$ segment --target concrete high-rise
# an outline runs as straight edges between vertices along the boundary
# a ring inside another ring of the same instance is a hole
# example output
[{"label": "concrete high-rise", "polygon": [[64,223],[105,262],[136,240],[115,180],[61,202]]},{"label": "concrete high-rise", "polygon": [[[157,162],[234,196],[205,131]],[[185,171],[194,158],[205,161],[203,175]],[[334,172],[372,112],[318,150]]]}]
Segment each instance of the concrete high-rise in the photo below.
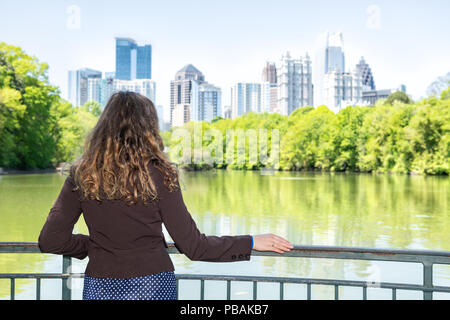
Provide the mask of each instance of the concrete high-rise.
[{"label": "concrete high-rise", "polygon": [[276,84],[277,82],[277,71],[275,63],[266,62],[266,64],[263,70],[262,75],[262,82],[267,82],[271,84]]},{"label": "concrete high-rise", "polygon": [[231,89],[232,118],[237,117],[249,112],[261,112],[261,83],[236,83]]},{"label": "concrete high-rise", "polygon": [[345,58],[343,46],[343,33],[335,33],[333,34],[328,34],[326,47],[325,52],[325,74],[333,71],[337,71],[342,73],[345,72]]},{"label": "concrete high-rise", "polygon": [[170,89],[171,93],[170,100],[170,122],[173,127],[174,125],[174,110],[177,105],[183,105],[178,108],[183,115],[177,117],[177,124],[182,119],[186,119],[186,114],[184,110],[186,105],[191,106],[192,98],[192,92],[193,86],[198,85],[205,82],[205,78],[203,74],[196,68],[192,64],[188,64],[176,73],[175,80],[172,80],[170,84]]},{"label": "concrete high-rise", "polygon": [[312,106],[314,101],[313,96],[312,71],[312,64],[308,54],[304,57],[296,58],[292,58],[288,52],[286,55],[282,56],[279,67],[277,67],[278,79],[278,107],[282,115],[289,115],[297,108],[305,106]]},{"label": "concrete high-rise", "polygon": [[148,79],[152,79],[152,49],[151,45],[138,46],[135,40],[128,38],[116,38],[116,79],[123,80]]},{"label": "concrete high-rise", "polygon": [[324,101],[326,106],[335,113],[337,113],[342,109],[348,106],[354,106],[362,103],[362,82],[360,73],[357,71],[350,73],[343,73],[338,70],[335,70],[328,73],[324,77]]},{"label": "concrete high-rise", "polygon": [[94,69],[82,68],[84,69],[72,70],[68,72],[68,100],[72,105],[77,106],[84,105],[88,101],[96,101],[101,103],[100,96],[100,92],[102,73],[101,71],[93,70]]},{"label": "concrete high-rise", "polygon": [[191,107],[190,104],[176,104],[172,111],[172,118],[171,127],[175,127],[182,126],[186,123],[190,121],[190,111]]},{"label": "concrete high-rise", "polygon": [[317,106],[324,104],[324,78],[326,74],[333,71],[337,71],[342,73],[345,72],[345,65],[344,42],[342,33],[336,33],[330,34],[329,32],[325,32],[318,37],[316,45],[315,60],[313,79],[314,87],[314,105]]},{"label": "concrete high-rise", "polygon": [[196,81],[193,81],[192,90],[191,108],[190,115],[190,121],[207,121],[209,122],[218,116],[222,116],[221,101],[221,89],[211,84],[205,82],[200,84]]},{"label": "concrete high-rise", "polygon": [[113,79],[113,92],[122,91],[129,91],[138,93],[146,97],[151,100],[156,105],[156,84],[153,80],[149,79],[145,79],[125,80]]}]

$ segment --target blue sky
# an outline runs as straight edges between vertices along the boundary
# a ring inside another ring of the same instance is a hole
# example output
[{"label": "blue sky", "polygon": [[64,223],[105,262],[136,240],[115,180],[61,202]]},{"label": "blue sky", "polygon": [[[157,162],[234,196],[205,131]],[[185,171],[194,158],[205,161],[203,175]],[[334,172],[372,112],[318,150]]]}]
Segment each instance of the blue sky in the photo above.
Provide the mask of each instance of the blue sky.
[{"label": "blue sky", "polygon": [[[255,0],[225,0],[159,1],[51,0],[29,1],[23,0],[0,0],[0,40],[18,46],[50,65],[50,81],[61,88],[64,97],[67,92],[67,70],[88,67],[104,71],[115,71],[115,36],[133,37],[139,44],[150,43],[153,47],[153,77],[157,84],[157,103],[169,107],[169,83],[176,72],[188,63],[192,63],[205,74],[206,80],[222,88],[223,104],[230,103],[230,86],[237,82],[248,81],[259,81],[265,61],[278,61],[286,51],[298,56],[308,52],[313,57],[317,38],[325,31],[343,31],[347,66],[353,67],[363,55],[372,68],[378,89],[396,87],[402,83],[407,85],[408,91],[415,99],[425,95],[427,86],[436,78],[450,71],[450,18],[450,0],[403,0],[387,1],[343,0],[339,1],[323,0],[306,1],[298,0],[279,0],[275,1]],[[72,15],[68,10],[72,5],[80,9],[80,24],[70,24]]]}]

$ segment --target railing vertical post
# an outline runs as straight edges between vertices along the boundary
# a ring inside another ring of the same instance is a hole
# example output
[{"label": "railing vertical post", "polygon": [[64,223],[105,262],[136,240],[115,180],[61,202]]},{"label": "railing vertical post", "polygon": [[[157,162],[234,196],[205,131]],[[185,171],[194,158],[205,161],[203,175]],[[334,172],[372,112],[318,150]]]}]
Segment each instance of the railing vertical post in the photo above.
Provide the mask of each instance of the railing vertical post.
[{"label": "railing vertical post", "polygon": [[15,300],[15,278],[11,278],[10,281],[10,300]]},{"label": "railing vertical post", "polygon": [[41,292],[41,280],[40,278],[36,278],[36,300],[40,300]]},{"label": "railing vertical post", "polygon": [[203,279],[201,279],[201,289],[200,296],[200,300],[204,300],[205,299],[204,295],[205,287],[205,280]]},{"label": "railing vertical post", "polygon": [[307,300],[311,300],[311,284],[309,283],[307,283]]},{"label": "railing vertical post", "polygon": [[71,275],[70,277],[71,271],[71,258],[66,256],[63,256],[62,273],[63,274],[69,274],[69,277],[65,278],[62,279],[62,300],[71,300]]},{"label": "railing vertical post", "polygon": [[[428,289],[432,289],[433,287],[433,263],[429,261],[423,261],[423,272],[424,270],[423,277],[423,286]],[[424,300],[432,300],[433,295],[433,291],[424,290],[423,292]]]},{"label": "railing vertical post", "polygon": [[280,300],[284,300],[284,283],[282,282],[280,282]]},{"label": "railing vertical post", "polygon": [[253,281],[253,300],[257,300],[257,281]]}]

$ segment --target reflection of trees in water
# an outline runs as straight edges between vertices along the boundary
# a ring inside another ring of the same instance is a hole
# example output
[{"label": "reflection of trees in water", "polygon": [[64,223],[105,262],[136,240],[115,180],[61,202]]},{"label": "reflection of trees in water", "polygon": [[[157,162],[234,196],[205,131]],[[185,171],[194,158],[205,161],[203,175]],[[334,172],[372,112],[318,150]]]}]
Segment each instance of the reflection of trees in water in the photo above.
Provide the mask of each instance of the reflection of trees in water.
[{"label": "reflection of trees in water", "polygon": [[[252,233],[280,231],[294,243],[351,246],[386,247],[406,248],[419,246],[437,250],[448,250],[450,224],[449,207],[448,177],[394,176],[386,175],[301,173],[290,173],[280,172],[270,176],[261,175],[257,172],[218,171],[211,176],[204,172],[200,174],[188,172],[183,174],[187,187],[183,194],[189,210],[198,218],[207,213],[207,220],[216,215],[242,218],[247,231]],[[307,177],[311,179],[293,180],[279,179],[284,176],[292,176]]]}]

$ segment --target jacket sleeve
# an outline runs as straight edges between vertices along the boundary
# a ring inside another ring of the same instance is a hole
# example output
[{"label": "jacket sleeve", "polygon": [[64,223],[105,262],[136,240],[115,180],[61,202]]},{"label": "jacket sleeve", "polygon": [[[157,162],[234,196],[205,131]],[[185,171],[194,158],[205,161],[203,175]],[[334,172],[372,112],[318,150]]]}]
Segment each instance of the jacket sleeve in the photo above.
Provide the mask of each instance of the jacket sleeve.
[{"label": "jacket sleeve", "polygon": [[51,209],[44,225],[40,233],[38,242],[41,252],[48,253],[59,254],[72,257],[79,259],[83,259],[87,256],[90,241],[89,236],[78,234],[72,234],[74,225],[78,220],[81,213],[81,205],[78,196],[78,192],[72,190],[75,186],[72,178],[68,176],[65,181],[61,191],[56,201]]},{"label": "jacket sleeve", "polygon": [[[179,251],[186,255],[189,259],[197,261],[222,262],[229,262],[250,260],[252,245],[252,240],[250,235],[227,236],[207,236],[199,231],[192,217],[188,211],[184,203],[179,183],[177,181],[177,189],[171,192],[164,184],[161,173],[155,173],[155,177],[159,200],[158,200],[161,217],[164,224]],[[154,172],[159,170],[154,168]]]}]

